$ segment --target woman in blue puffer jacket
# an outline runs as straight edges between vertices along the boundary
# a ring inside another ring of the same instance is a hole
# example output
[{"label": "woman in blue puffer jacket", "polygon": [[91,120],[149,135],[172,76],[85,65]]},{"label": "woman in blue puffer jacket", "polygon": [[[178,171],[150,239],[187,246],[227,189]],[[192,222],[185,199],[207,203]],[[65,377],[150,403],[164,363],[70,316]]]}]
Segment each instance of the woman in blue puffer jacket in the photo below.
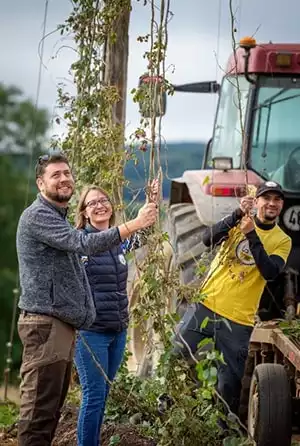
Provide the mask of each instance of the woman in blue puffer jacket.
[{"label": "woman in blue puffer jacket", "polygon": [[[101,427],[104,415],[106,401],[109,389],[109,381],[113,381],[123,358],[126,342],[127,329],[129,316],[128,311],[127,283],[128,269],[125,254],[144,245],[147,233],[140,231],[118,246],[94,256],[81,256],[86,271],[94,298],[97,316],[95,321],[89,329],[80,331],[77,339],[75,351],[75,363],[82,390],[82,399],[79,414],[77,433],[78,446],[98,446]],[[115,216],[113,206],[107,192],[98,186],[89,186],[82,192],[79,202],[77,212],[77,228],[83,229],[87,233],[105,230],[114,225]],[[158,181],[154,180],[151,185],[150,200],[157,202],[158,190]],[[100,366],[101,371],[92,356],[91,351]]]}]

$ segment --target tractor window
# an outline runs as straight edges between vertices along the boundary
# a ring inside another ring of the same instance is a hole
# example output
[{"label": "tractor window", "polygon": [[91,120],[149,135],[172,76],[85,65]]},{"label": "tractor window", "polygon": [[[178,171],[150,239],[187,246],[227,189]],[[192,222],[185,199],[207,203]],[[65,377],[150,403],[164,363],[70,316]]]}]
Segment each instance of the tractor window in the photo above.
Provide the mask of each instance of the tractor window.
[{"label": "tractor window", "polygon": [[299,119],[300,113],[300,79],[266,77],[262,77],[260,81],[259,86],[256,106],[254,112],[254,123],[252,139],[252,146],[250,154],[250,164],[252,168],[264,178],[273,180],[279,182],[285,190],[293,192],[300,191],[300,123]]},{"label": "tractor window", "polygon": [[[220,98],[213,138],[207,159],[208,165],[207,167],[211,167],[212,158],[222,156],[232,157],[233,163],[233,168],[240,168],[241,162],[242,141],[241,124],[244,126],[245,115],[250,85],[243,75],[238,77],[238,80],[236,76],[226,76],[223,81],[220,94]],[[239,109],[239,98],[238,91],[240,91],[241,112]]]}]

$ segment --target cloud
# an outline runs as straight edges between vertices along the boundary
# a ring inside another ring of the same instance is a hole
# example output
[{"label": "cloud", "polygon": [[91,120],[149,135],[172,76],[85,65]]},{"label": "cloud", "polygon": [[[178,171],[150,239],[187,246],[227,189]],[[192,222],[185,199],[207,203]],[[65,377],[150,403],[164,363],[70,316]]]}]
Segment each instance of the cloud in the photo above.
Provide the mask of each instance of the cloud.
[{"label": "cloud", "polygon": [[[231,37],[231,27],[228,0],[172,0],[171,6],[174,16],[169,25],[168,65],[175,66],[174,72],[168,71],[169,79],[175,83],[183,83],[195,81],[220,79],[232,46]],[[2,4],[0,21],[1,37],[0,41],[1,61],[1,81],[6,84],[14,84],[23,89],[25,95],[35,99],[39,64],[38,45],[41,37],[44,8],[44,2],[40,0],[11,0]],[[248,3],[244,0],[235,0],[234,5],[238,26],[237,38],[243,35],[251,35],[259,28],[255,35],[258,41],[297,42],[299,30],[298,19],[300,12],[300,0],[290,0],[285,3],[280,0],[252,0]],[[167,140],[206,140],[211,136],[216,105],[216,97],[212,95],[186,94],[175,94],[168,102],[167,114],[163,119],[163,133]],[[64,78],[70,78],[68,71],[75,55],[71,50],[63,49],[54,59],[59,46],[60,36],[54,33],[45,40],[45,56],[44,61],[47,67],[43,72],[39,104],[46,107],[53,112],[57,96],[57,84]],[[128,92],[137,85],[139,75],[145,71],[146,63],[142,56],[146,47],[136,42],[136,36],[149,32],[150,20],[149,6],[143,8],[143,2],[134,1],[130,27],[130,51],[128,81]],[[51,31],[68,16],[72,6],[70,0],[50,0],[49,4],[47,32]],[[139,122],[138,108],[128,93],[127,106],[127,133],[132,132]],[[55,125],[53,131],[59,130]]]}]

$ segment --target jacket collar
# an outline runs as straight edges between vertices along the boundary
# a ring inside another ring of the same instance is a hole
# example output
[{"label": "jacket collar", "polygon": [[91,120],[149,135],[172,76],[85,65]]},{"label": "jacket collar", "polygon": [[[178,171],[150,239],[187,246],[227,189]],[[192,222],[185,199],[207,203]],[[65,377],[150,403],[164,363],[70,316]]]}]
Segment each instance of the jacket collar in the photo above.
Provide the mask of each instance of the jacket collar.
[{"label": "jacket collar", "polygon": [[98,232],[101,230],[99,230],[93,226],[89,223],[88,222],[85,226],[85,228],[84,228],[86,232],[90,233],[94,232]]},{"label": "jacket collar", "polygon": [[37,196],[37,200],[41,203],[42,203],[51,208],[55,210],[61,215],[65,218],[66,218],[68,210],[68,207],[61,207],[54,204],[48,200],[46,199],[39,193]]},{"label": "jacket collar", "polygon": [[86,232],[100,232],[104,230],[102,229],[98,229],[96,228],[88,222],[88,224],[87,222],[84,228]]}]

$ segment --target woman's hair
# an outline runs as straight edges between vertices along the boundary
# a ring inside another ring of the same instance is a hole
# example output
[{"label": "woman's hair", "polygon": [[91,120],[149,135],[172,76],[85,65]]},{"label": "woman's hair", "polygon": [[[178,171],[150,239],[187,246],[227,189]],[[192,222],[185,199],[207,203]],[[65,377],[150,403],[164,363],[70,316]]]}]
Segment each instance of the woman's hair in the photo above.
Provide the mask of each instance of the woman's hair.
[{"label": "woman's hair", "polygon": [[[86,208],[86,204],[85,201],[88,193],[93,190],[100,192],[107,198],[110,200],[110,198],[108,192],[102,188],[98,186],[94,185],[87,185],[82,191],[79,200],[76,213],[76,227],[77,229],[81,229],[85,227],[86,223],[86,218],[84,214]],[[111,202],[110,201],[112,209],[112,214],[109,221],[109,227],[113,226],[115,223],[115,213],[114,208]]]}]

